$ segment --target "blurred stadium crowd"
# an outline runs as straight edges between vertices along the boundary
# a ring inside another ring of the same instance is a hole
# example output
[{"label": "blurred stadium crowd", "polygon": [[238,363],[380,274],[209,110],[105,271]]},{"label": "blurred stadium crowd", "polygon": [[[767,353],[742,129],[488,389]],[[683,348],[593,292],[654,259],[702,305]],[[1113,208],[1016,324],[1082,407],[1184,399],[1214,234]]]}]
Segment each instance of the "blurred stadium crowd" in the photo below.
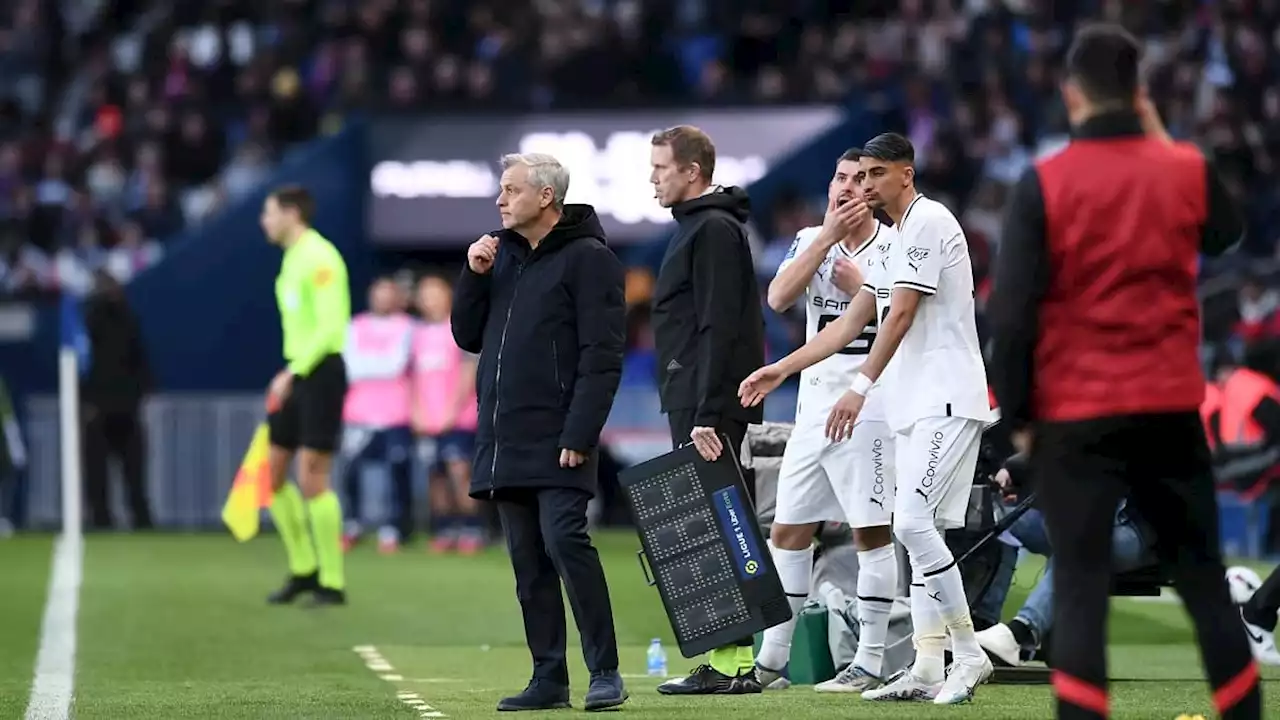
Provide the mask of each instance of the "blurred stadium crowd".
[{"label": "blurred stadium crowd", "polygon": [[[1094,17],[1122,21],[1146,41],[1151,86],[1172,132],[1210,149],[1249,208],[1251,254],[1272,257],[1280,221],[1280,186],[1275,182],[1280,136],[1280,33],[1280,4],[1272,0],[1053,3],[1042,0],[915,0],[856,3],[848,13],[835,13],[836,3],[742,0],[542,0],[533,3],[449,2],[438,0],[225,0],[176,4],[133,0],[16,0],[0,10],[0,220],[0,283],[8,293],[87,288],[93,268],[104,267],[122,281],[153,262],[184,227],[201,222],[258,183],[284,154],[364,111],[515,110],[841,102],[854,91],[870,100],[886,127],[906,129],[918,150],[922,185],[963,214],[981,281],[999,244],[999,212],[1009,187],[1035,155],[1062,138],[1066,124],[1056,96],[1056,79],[1069,28]],[[790,195],[780,198],[758,256],[762,275],[771,275],[796,229],[819,220],[821,200]],[[797,341],[798,323],[775,323],[770,338],[779,351]]]},{"label": "blurred stadium crowd", "polygon": [[[843,5],[813,0],[543,0],[521,3],[486,0],[209,0],[196,4],[147,0],[14,0],[0,5],[0,297],[88,291],[100,270],[124,282],[160,259],[183,233],[257,187],[284,158],[363,113],[454,111],[510,112],[612,108],[781,105],[858,102],[879,116],[881,127],[905,131],[916,146],[920,185],[954,209],[966,227],[983,298],[993,254],[999,251],[1001,210],[1011,185],[1034,158],[1066,141],[1066,122],[1056,91],[1062,56],[1074,25],[1093,18],[1121,22],[1145,41],[1150,89],[1172,134],[1202,145],[1216,159],[1248,213],[1247,255],[1204,270],[1210,354],[1240,356],[1249,341],[1280,336],[1277,245],[1280,240],[1280,0],[1079,0],[871,0]],[[820,223],[825,199],[783,191],[770,211],[771,227],[756,227],[758,272],[769,280],[799,227]],[[628,375],[649,381],[647,301],[655,254],[637,253],[628,283],[632,354]],[[767,314],[770,356],[783,355],[803,339],[802,317]],[[458,238],[457,261],[471,238]]]}]

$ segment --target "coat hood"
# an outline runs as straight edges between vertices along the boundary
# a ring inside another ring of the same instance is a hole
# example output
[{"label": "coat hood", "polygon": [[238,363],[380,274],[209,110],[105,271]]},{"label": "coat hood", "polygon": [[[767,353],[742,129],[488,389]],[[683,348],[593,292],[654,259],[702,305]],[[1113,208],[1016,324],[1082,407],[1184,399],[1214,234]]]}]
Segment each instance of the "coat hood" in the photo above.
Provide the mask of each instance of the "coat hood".
[{"label": "coat hood", "polygon": [[716,208],[729,212],[740,222],[746,222],[750,214],[750,199],[745,189],[735,186],[720,186],[705,195],[686,201],[677,204],[672,207],[672,213],[678,222],[684,217],[693,215],[708,209]]}]

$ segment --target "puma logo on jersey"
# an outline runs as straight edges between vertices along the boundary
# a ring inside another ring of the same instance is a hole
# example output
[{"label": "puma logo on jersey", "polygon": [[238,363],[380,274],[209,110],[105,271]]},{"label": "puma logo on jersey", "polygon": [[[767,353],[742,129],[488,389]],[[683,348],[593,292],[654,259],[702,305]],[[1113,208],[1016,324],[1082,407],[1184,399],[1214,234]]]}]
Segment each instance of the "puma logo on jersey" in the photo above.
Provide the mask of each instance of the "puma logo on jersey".
[{"label": "puma logo on jersey", "polygon": [[833,262],[832,256],[827,256],[820,265],[816,272],[818,277],[825,280]]},{"label": "puma logo on jersey", "polygon": [[907,264],[912,270],[918,274],[920,265],[929,255],[929,249],[916,246],[912,246],[906,250]]}]

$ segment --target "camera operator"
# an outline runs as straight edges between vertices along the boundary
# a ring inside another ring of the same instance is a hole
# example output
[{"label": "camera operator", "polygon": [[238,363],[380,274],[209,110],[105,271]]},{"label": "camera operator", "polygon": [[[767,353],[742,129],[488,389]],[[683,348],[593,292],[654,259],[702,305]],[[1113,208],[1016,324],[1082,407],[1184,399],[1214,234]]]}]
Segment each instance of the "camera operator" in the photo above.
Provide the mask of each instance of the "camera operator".
[{"label": "camera operator", "polygon": [[[1032,507],[1010,526],[1007,534],[1022,547],[1047,559],[1044,572],[1023,605],[1009,622],[996,624],[977,633],[979,643],[995,663],[1018,667],[1033,655],[1049,633],[1053,619],[1053,572],[1052,549],[1041,510]],[[1112,534],[1113,572],[1124,572],[1153,562],[1151,535],[1125,508],[1125,502],[1121,501],[1114,518]],[[1027,459],[1023,453],[1009,458],[995,475],[994,482],[999,488],[1003,507],[1010,508],[1029,495]],[[997,573],[995,581],[983,598],[982,606],[998,609],[1003,607],[1014,573]]]}]

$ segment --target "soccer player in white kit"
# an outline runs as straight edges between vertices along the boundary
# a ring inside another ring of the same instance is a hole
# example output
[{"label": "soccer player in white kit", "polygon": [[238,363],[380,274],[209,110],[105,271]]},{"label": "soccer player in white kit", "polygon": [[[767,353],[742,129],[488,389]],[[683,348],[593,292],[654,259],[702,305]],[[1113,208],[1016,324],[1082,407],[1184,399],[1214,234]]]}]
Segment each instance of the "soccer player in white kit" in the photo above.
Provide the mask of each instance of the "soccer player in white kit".
[{"label": "soccer player in white kit", "polygon": [[[739,393],[744,403],[758,402],[789,374],[835,352],[850,335],[849,326],[864,321],[873,293],[881,322],[870,354],[828,418],[827,435],[833,439],[848,438],[873,386],[881,381],[887,420],[894,432],[897,482],[893,531],[910,556],[913,577],[911,596],[916,662],[883,686],[863,692],[864,699],[931,701],[936,704],[964,703],[991,674],[992,666],[977,641],[958,568],[939,530],[963,525],[975,472],[982,431],[991,418],[983,364],[976,331],[972,269],[965,237],[957,220],[944,206],[917,193],[914,186],[914,150],[907,138],[891,133],[878,136],[865,145],[860,161],[865,199],[873,207],[885,210],[900,233],[882,273],[873,273],[858,300],[849,305],[847,322],[828,324],[828,330],[779,363],[763,368],[743,382]],[[943,668],[947,632],[951,635],[954,663],[949,672]]]},{"label": "soccer player in white kit", "polygon": [[[820,691],[859,692],[883,685],[883,652],[898,573],[890,528],[894,494],[892,438],[876,400],[878,393],[873,392],[850,441],[831,442],[824,431],[830,411],[842,392],[852,382],[872,346],[876,330],[874,317],[849,344],[801,373],[795,426],[784,454],[777,489],[777,502],[769,547],[793,613],[792,620],[765,630],[756,673],[764,687],[777,679],[788,660],[797,615],[809,593],[812,578],[813,536],[822,521],[849,522],[860,557],[857,587],[860,636],[855,660],[835,678],[817,686]],[[857,148],[841,155],[829,186],[827,213],[822,226],[801,229],[769,288],[768,301],[774,311],[786,311],[803,295],[807,319],[807,339],[816,336],[828,323],[837,320],[861,289],[864,274],[887,250],[896,231],[876,221],[861,196]]]}]

